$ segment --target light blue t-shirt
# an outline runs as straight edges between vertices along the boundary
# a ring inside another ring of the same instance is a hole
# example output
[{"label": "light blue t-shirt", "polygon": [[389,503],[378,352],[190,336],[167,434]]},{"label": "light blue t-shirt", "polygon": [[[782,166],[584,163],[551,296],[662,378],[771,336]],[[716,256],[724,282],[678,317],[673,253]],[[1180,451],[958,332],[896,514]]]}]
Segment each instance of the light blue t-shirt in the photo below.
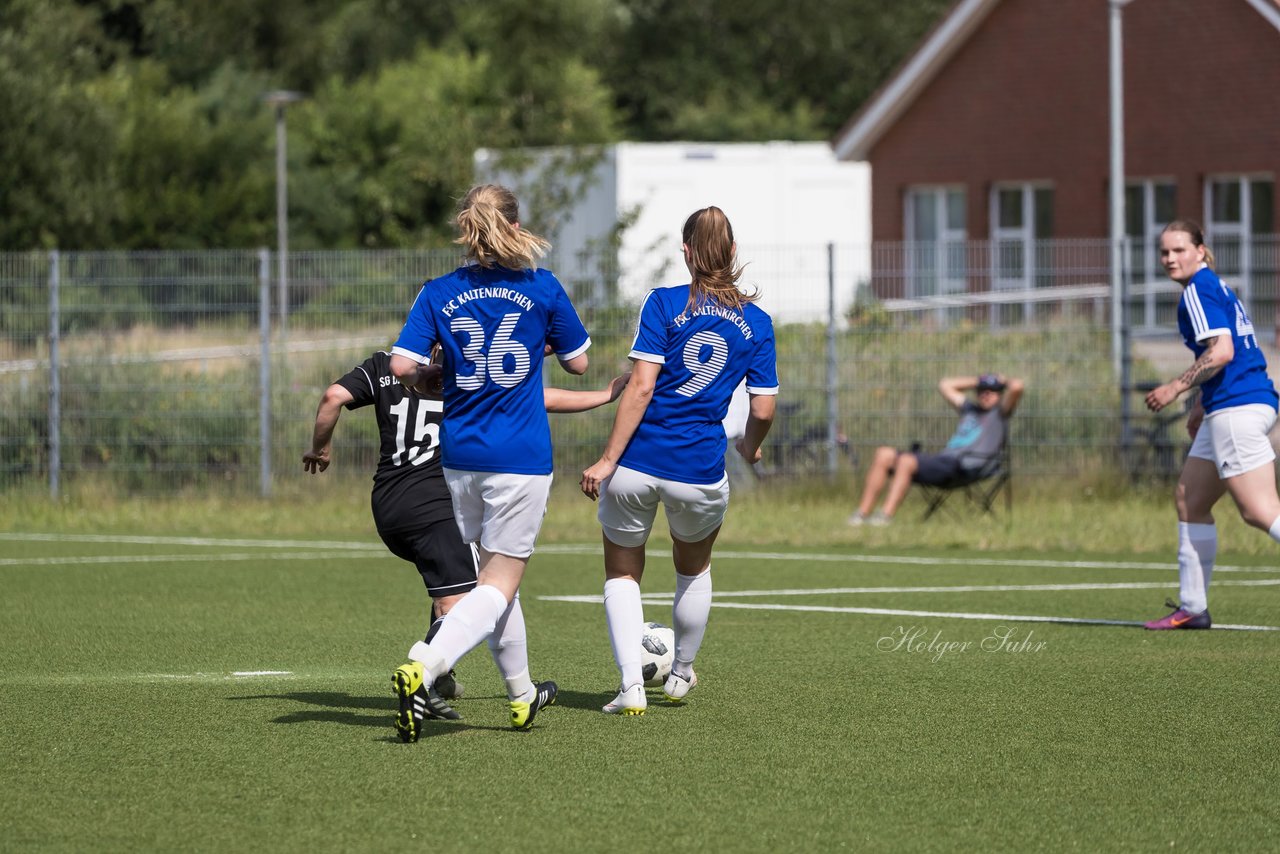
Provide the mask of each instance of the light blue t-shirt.
[{"label": "light blue t-shirt", "polygon": [[960,410],[961,417],[956,429],[941,454],[959,459],[961,467],[966,470],[977,470],[991,464],[1004,444],[1007,430],[1007,420],[999,404],[989,409],[984,409],[972,400],[965,400]]},{"label": "light blue t-shirt", "polygon": [[548,343],[562,362],[586,352],[591,341],[560,282],[547,270],[514,270],[468,265],[423,285],[392,352],[425,364],[436,342],[444,349],[444,415],[441,440],[443,466],[453,469],[538,475],[552,472],[552,446],[543,393],[542,372],[544,349]]},{"label": "light blue t-shirt", "polygon": [[690,285],[656,288],[646,296],[629,358],[662,365],[653,395],[643,419],[618,463],[623,466],[669,480],[701,485],[718,483],[724,476],[725,434],[724,421],[734,389],[745,379],[748,393],[776,395],[778,384],[773,326],[768,314],[752,303],[735,310],[710,301],[687,313]]},{"label": "light blue t-shirt", "polygon": [[1235,357],[1222,370],[1201,385],[1201,401],[1206,414],[1225,408],[1260,403],[1277,408],[1277,392],[1267,373],[1265,357],[1259,348],[1252,324],[1237,296],[1207,265],[1196,272],[1183,289],[1177,312],[1178,327],[1186,345],[1199,358],[1207,348],[1206,340],[1227,334],[1231,334]]}]

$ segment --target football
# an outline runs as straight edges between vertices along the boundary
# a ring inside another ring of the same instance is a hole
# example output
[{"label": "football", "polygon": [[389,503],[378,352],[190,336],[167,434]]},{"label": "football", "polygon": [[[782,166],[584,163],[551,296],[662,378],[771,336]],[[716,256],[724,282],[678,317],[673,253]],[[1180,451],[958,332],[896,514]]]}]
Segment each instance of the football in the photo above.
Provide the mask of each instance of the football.
[{"label": "football", "polygon": [[674,632],[671,628],[657,622],[646,622],[642,638],[642,652],[641,659],[644,682],[646,686],[654,687],[663,685],[670,673],[674,656]]}]

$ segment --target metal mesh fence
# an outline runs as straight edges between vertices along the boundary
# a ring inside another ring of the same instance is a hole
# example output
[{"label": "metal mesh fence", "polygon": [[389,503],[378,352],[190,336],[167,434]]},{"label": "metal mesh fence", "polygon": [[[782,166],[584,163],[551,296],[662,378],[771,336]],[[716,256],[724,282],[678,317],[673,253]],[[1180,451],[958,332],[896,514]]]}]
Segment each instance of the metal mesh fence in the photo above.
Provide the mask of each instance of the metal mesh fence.
[{"label": "metal mesh fence", "polygon": [[[286,279],[280,280],[274,254],[264,251],[27,253],[0,255],[0,490],[94,487],[129,493],[174,494],[192,490],[258,494],[302,483],[301,453],[308,447],[316,405],[325,387],[376,349],[390,348],[422,281],[453,269],[461,259],[453,251],[299,252],[289,255]],[[1017,253],[996,243],[752,247],[743,281],[775,318],[781,383],[779,414],[758,472],[761,477],[845,473],[865,462],[876,445],[941,447],[955,426],[955,416],[936,391],[941,376],[993,371],[1024,378],[1028,387],[1011,432],[1017,475],[1065,475],[1122,465],[1136,472],[1170,468],[1169,459],[1140,448],[1149,422],[1136,412],[1129,423],[1113,360],[1107,242],[1059,241],[1033,244]],[[680,281],[676,271],[603,252],[545,260],[567,288],[593,338],[589,376],[577,379],[548,365],[546,383],[568,388],[600,387],[626,367],[640,298],[649,286]],[[1173,375],[1146,344],[1172,345],[1177,286],[1130,276],[1125,329],[1135,335],[1133,381]],[[588,413],[551,416],[558,473],[573,478],[597,457],[612,421],[612,406]],[[377,456],[375,424],[364,412],[345,413],[335,438],[333,474],[364,480],[372,475]],[[1272,239],[1251,246],[1248,277],[1227,278],[1244,295],[1260,332],[1275,322],[1277,247]]]}]

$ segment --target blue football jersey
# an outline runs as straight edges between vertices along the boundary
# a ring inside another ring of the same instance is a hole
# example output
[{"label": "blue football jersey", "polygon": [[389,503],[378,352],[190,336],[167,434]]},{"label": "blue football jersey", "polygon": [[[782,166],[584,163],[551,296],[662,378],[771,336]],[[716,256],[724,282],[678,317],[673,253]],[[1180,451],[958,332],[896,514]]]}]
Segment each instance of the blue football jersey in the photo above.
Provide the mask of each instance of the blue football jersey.
[{"label": "blue football jersey", "polygon": [[654,393],[642,421],[618,464],[662,478],[693,484],[716,484],[723,478],[726,437],[723,424],[733,392],[745,377],[749,394],[776,394],[778,389],[774,334],[770,316],[750,302],[740,309],[729,309],[712,302],[688,312],[689,284],[655,289],[646,296],[629,358],[662,365]]},{"label": "blue football jersey", "polygon": [[441,343],[444,353],[444,417],[441,440],[443,466],[453,469],[538,475],[552,472],[552,446],[543,393],[542,366],[547,343],[562,361],[574,358],[589,349],[590,339],[560,282],[548,270],[514,270],[468,265],[423,285],[392,352],[426,364],[433,345]]},{"label": "blue football jersey", "polygon": [[1209,267],[1205,266],[1198,271],[1183,289],[1177,312],[1179,330],[1186,344],[1198,359],[1207,348],[1208,339],[1228,334],[1232,336],[1235,357],[1217,374],[1201,385],[1201,402],[1206,413],[1230,407],[1259,403],[1277,407],[1277,392],[1267,373],[1265,357],[1259,348],[1252,324],[1237,296]]}]

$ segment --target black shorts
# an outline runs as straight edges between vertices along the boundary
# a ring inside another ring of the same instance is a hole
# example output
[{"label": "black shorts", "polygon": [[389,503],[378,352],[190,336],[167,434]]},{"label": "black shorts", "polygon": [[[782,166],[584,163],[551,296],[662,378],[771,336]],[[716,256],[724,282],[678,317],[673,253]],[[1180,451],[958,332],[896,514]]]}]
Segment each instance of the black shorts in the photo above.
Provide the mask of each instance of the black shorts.
[{"label": "black shorts", "polygon": [[476,587],[477,561],[473,548],[463,542],[456,523],[452,518],[434,523],[418,529],[394,531],[379,531],[379,535],[389,550],[398,557],[415,564],[431,597],[435,598],[466,593]]},{"label": "black shorts", "polygon": [[916,453],[918,467],[912,478],[913,482],[928,485],[940,485],[950,483],[962,474],[961,459],[952,455]]}]

